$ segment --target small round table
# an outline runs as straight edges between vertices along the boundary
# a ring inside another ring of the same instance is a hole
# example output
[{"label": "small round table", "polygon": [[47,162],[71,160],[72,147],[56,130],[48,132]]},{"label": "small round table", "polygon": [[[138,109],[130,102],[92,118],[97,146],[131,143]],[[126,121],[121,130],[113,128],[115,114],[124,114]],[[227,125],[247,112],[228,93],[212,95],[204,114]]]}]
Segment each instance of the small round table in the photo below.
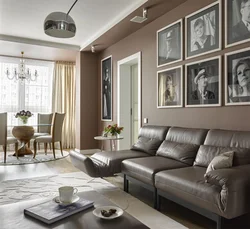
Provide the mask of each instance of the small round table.
[{"label": "small round table", "polygon": [[96,140],[98,140],[102,141],[101,151],[103,151],[103,141],[108,140],[110,140],[110,149],[111,151],[116,150],[116,146],[115,142],[116,140],[120,140],[124,138],[123,136],[106,136],[108,137],[101,136],[97,136],[93,138]]},{"label": "small round table", "polygon": [[[14,126],[12,130],[12,133],[14,137],[18,139],[21,143],[21,145],[19,149],[18,150],[18,156],[22,156],[32,154],[34,153],[25,145],[31,140],[32,136],[33,138],[34,132],[34,128],[32,126],[28,126],[22,125],[24,126]],[[16,156],[16,154],[12,155],[15,156]]]}]

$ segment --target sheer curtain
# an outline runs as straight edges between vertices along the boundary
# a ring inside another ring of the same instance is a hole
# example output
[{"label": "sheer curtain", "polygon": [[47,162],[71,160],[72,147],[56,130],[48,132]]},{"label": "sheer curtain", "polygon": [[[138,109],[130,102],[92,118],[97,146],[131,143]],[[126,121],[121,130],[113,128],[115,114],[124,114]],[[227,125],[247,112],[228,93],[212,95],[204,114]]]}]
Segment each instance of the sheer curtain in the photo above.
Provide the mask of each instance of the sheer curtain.
[{"label": "sheer curtain", "polygon": [[63,148],[75,148],[75,63],[69,62],[56,62],[55,66],[54,75],[53,90],[52,99],[52,108],[53,112],[65,113],[65,117],[62,132],[62,144]]}]

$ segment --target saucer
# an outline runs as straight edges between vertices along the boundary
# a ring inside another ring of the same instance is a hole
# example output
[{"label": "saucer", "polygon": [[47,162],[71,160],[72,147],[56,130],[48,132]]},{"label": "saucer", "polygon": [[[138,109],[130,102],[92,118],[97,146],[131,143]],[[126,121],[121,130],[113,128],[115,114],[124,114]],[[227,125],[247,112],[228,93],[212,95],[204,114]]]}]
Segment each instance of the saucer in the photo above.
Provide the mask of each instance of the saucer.
[{"label": "saucer", "polygon": [[59,196],[56,196],[54,199],[53,197],[53,201],[60,205],[65,206],[70,205],[76,202],[80,199],[80,197],[76,195],[74,195],[71,202],[70,203],[66,202],[63,202],[61,201]]},{"label": "saucer", "polygon": [[[123,210],[121,208],[114,206],[99,206],[101,207],[97,207],[93,212],[94,215],[100,218],[108,220],[114,219],[119,217],[123,214]],[[116,213],[115,213],[112,215],[108,217],[103,216],[101,213],[102,210],[104,210],[108,211],[110,209],[116,209]]]}]

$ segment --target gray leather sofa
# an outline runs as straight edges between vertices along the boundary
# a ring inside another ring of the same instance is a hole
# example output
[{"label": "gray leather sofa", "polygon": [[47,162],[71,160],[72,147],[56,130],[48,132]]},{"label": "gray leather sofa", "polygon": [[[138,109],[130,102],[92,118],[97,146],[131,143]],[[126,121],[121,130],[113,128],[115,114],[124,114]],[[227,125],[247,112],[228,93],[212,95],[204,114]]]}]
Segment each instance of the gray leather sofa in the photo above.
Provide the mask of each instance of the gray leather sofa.
[{"label": "gray leather sofa", "polygon": [[[249,212],[249,208],[248,193],[250,193],[250,132],[238,131],[197,129],[176,127],[170,127],[146,126],[141,129],[138,141],[131,150],[112,152],[102,152],[95,154],[88,159],[83,171],[90,174],[87,165],[96,171],[91,174],[102,176],[120,172],[124,173],[124,190],[129,192],[129,181],[136,182],[154,192],[155,208],[160,209],[160,201],[161,197],[165,197],[205,216],[217,222],[217,229],[222,228],[222,218],[231,219]],[[207,167],[214,157],[228,151],[234,151],[233,167],[211,171],[204,177]],[[72,163],[76,164],[77,157],[71,154]]]}]

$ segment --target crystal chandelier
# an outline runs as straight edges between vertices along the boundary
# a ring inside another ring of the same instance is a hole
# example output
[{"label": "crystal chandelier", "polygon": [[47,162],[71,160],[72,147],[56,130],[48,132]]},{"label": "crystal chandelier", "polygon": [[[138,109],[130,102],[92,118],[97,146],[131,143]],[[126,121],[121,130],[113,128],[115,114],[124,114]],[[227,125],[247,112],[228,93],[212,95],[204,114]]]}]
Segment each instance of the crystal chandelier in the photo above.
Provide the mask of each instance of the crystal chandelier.
[{"label": "crystal chandelier", "polygon": [[32,76],[30,69],[25,67],[25,61],[23,57],[24,53],[22,50],[21,54],[22,54],[18,68],[19,72],[15,67],[13,74],[12,72],[12,75],[7,67],[6,74],[6,75],[8,79],[17,81],[18,79],[23,84],[26,79],[28,82],[32,81],[36,81],[37,77],[38,77],[37,70],[35,70],[35,72]]}]

